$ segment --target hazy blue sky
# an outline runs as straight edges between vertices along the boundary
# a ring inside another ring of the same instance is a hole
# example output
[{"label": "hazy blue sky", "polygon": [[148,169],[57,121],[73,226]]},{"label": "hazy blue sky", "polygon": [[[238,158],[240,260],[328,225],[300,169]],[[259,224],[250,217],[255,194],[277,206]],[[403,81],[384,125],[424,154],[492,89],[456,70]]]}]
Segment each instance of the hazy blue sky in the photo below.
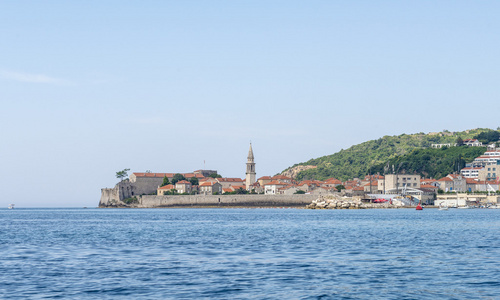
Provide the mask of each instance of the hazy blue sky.
[{"label": "hazy blue sky", "polygon": [[223,176],[243,178],[249,141],[253,142],[257,176],[273,175],[293,164],[336,152],[357,143],[387,135],[448,130],[455,131],[481,127],[498,128],[500,107],[500,1],[262,1],[0,1],[0,156],[1,208],[13,202],[19,207],[50,206],[97,206],[101,188],[115,186],[115,171],[129,167],[132,171],[187,172],[202,168],[217,169]]}]

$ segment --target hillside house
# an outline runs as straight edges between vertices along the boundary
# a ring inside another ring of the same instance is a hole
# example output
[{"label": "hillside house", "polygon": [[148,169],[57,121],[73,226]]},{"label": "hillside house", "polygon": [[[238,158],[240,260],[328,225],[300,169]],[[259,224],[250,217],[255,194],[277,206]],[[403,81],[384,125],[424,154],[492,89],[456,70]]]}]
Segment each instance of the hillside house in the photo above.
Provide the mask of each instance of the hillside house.
[{"label": "hillside house", "polygon": [[264,176],[257,179],[257,181],[260,185],[262,187],[266,185],[268,183],[272,181],[273,181],[270,176]]},{"label": "hillside house", "polygon": [[453,191],[461,192],[465,192],[467,189],[467,185],[466,178],[461,175],[455,174],[450,174],[438,180],[438,181],[440,185],[440,189],[446,192]]},{"label": "hillside house", "polygon": [[465,139],[464,141],[463,139],[463,144],[468,146],[471,147],[481,147],[483,146],[482,142],[481,142],[476,139]]},{"label": "hillside house", "polygon": [[215,194],[222,194],[222,186],[220,183],[216,182],[209,181],[205,181],[199,185],[199,190],[200,194],[208,195]]},{"label": "hillside house", "polygon": [[191,182],[184,180],[180,181],[179,181],[175,184],[175,188],[179,194],[186,193],[191,193],[192,191],[192,186]]},{"label": "hillside house", "polygon": [[174,189],[175,191],[175,186],[171,184],[170,185],[166,185],[161,187],[158,187],[157,191],[157,195],[160,196],[165,194],[165,192],[168,192]]}]

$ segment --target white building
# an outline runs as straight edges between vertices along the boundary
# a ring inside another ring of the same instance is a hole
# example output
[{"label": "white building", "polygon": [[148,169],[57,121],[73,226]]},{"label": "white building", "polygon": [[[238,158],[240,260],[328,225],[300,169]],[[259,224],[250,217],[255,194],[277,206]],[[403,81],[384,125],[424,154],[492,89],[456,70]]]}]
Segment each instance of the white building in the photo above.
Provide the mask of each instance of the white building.
[{"label": "white building", "polygon": [[267,194],[274,195],[279,194],[279,189],[284,187],[288,185],[287,183],[282,183],[277,181],[273,181],[266,184],[265,185],[265,194]]},{"label": "white building", "polygon": [[395,174],[387,174],[384,179],[378,179],[378,190],[384,192],[396,192],[405,188],[412,188],[416,189],[420,188],[420,175]]},{"label": "white building", "polygon": [[463,168],[461,171],[462,176],[466,178],[478,178],[479,174],[479,171],[483,168],[481,167],[465,167],[467,168]]},{"label": "white building", "polygon": [[451,147],[451,144],[449,143],[445,144],[431,144],[431,148],[438,148],[447,147]]},{"label": "white building", "polygon": [[483,146],[482,142],[481,142],[476,139],[467,139],[463,140],[464,145],[465,145],[473,147],[481,147]]}]

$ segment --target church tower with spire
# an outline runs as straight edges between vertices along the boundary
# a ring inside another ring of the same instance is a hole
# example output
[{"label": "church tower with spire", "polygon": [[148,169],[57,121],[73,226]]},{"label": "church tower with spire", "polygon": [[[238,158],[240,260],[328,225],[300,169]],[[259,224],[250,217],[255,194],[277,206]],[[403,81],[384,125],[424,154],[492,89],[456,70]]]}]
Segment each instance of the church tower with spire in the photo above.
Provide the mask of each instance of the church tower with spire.
[{"label": "church tower with spire", "polygon": [[247,159],[246,168],[246,189],[250,191],[250,187],[256,182],[256,176],[255,167],[254,156],[251,143],[250,142],[250,146]]}]

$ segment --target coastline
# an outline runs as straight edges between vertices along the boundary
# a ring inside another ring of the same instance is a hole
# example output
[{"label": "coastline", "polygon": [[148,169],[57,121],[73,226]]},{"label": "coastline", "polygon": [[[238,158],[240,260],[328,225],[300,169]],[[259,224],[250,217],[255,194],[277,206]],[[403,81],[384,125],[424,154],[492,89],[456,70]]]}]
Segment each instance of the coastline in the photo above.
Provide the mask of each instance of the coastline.
[{"label": "coastline", "polygon": [[[101,198],[98,208],[246,208],[250,209],[263,208],[284,208],[311,209],[310,205],[319,201],[330,195],[293,194],[295,195],[250,195],[179,195],[171,196],[143,195],[135,196],[133,201],[126,203],[126,200],[111,199],[104,197]],[[364,204],[356,206],[351,205],[346,207],[339,206],[335,207],[328,206],[322,207],[318,206],[313,209],[399,209],[404,208],[415,209],[415,207],[380,204]],[[438,208],[431,206],[426,206],[426,208]],[[362,203],[360,199],[355,202]],[[343,200],[349,201],[347,198]]]}]

